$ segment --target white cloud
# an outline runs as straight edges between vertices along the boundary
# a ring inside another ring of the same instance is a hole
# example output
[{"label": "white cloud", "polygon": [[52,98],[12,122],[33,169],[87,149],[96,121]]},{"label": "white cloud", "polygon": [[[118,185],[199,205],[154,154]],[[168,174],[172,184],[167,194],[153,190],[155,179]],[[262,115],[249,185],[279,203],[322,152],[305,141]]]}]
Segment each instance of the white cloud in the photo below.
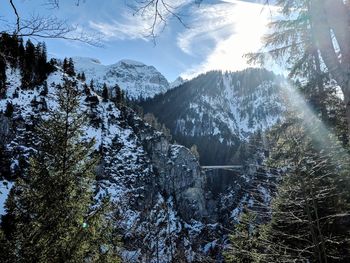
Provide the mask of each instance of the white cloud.
[{"label": "white cloud", "polygon": [[[157,35],[162,31],[168,20],[185,6],[192,2],[192,0],[168,0],[164,2],[160,1],[157,9],[159,13],[155,21],[155,12],[156,10],[154,5],[150,5],[143,9],[138,9],[145,3],[141,1],[139,5],[132,6],[127,10],[117,19],[105,21],[89,21],[90,27],[104,35],[108,40],[116,39],[119,40],[136,39],[149,40],[153,28],[153,35]],[[135,3],[139,3],[136,0]],[[139,10],[139,12],[135,11]]]},{"label": "white cloud", "polygon": [[267,31],[266,25],[271,19],[271,14],[276,10],[275,7],[264,7],[263,5],[233,0],[228,0],[219,4],[202,6],[197,10],[193,11],[196,18],[194,22],[195,26],[193,28],[186,30],[178,36],[177,43],[183,52],[196,56],[204,56],[204,61],[198,65],[192,67],[182,74],[183,77],[190,78],[207,71],[216,69],[232,71],[246,68],[249,66],[243,55],[247,53],[257,51],[262,45],[261,38]]},{"label": "white cloud", "polygon": [[103,35],[106,41],[107,40],[114,40],[139,39],[147,40],[146,35],[146,31],[143,25],[141,25],[138,23],[121,23],[115,20],[113,20],[109,22],[100,22],[90,21],[89,24],[91,28],[97,31]]}]

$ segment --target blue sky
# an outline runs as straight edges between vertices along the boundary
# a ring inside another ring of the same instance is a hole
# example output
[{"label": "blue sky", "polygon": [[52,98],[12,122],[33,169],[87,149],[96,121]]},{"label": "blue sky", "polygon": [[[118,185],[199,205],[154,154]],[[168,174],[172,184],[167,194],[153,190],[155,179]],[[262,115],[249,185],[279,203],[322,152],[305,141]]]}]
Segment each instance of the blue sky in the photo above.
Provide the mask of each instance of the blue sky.
[{"label": "blue sky", "polygon": [[[63,40],[46,40],[49,53],[56,57],[62,57],[83,56],[97,58],[104,64],[111,64],[123,59],[133,59],[155,67],[171,81],[180,75],[186,78],[190,78],[207,71],[215,69],[228,70],[240,70],[248,66],[242,56],[246,52],[256,51],[260,48],[262,35],[267,32],[266,24],[270,21],[275,7],[265,7],[253,1],[225,0],[204,0],[199,7],[193,4],[193,0],[168,0],[173,5],[180,5],[180,10],[187,27],[182,26],[176,19],[170,19],[168,25],[163,29],[162,24],[156,27],[157,38],[155,43],[148,37],[151,20],[149,14],[132,16],[134,12],[128,5],[134,0],[84,0],[79,6],[75,5],[73,0],[61,0],[59,9],[51,9],[44,5],[45,0],[14,0],[20,15],[24,18],[37,13],[55,16],[66,19],[71,24],[77,25],[84,30],[93,34],[98,33],[102,38],[104,47],[100,48],[78,42]],[[14,17],[10,6],[6,0],[1,6],[0,17],[11,22]]]}]

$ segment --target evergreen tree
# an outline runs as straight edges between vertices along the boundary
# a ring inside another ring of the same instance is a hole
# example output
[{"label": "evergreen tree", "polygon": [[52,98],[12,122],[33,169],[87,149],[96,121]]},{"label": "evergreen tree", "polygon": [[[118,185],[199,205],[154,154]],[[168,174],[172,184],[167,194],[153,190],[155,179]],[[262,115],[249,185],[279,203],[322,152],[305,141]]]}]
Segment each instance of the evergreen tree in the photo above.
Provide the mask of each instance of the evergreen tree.
[{"label": "evergreen tree", "polygon": [[23,43],[23,39],[20,39],[19,41],[18,52],[19,66],[21,70],[22,71],[23,71],[24,65],[25,49]]},{"label": "evergreen tree", "polygon": [[7,216],[11,218],[14,225],[14,231],[7,233],[7,238],[11,244],[10,250],[15,252],[9,262],[118,262],[115,250],[116,243],[111,232],[111,220],[107,220],[108,206],[108,198],[104,199],[97,205],[93,197],[93,191],[95,180],[94,170],[97,160],[92,155],[94,141],[83,141],[81,137],[83,133],[82,128],[86,121],[84,115],[78,112],[80,95],[75,83],[66,79],[62,87],[58,87],[57,95],[58,109],[49,113],[49,120],[44,120],[39,124],[37,129],[38,145],[36,154],[30,160],[30,167],[24,177],[17,180],[11,191],[6,204]]},{"label": "evergreen tree", "polygon": [[5,113],[4,112],[5,117],[11,118],[14,111],[14,107],[12,103],[11,102],[7,102]]},{"label": "evergreen tree", "polygon": [[10,258],[11,258],[10,249],[10,245],[7,239],[6,238],[4,233],[0,227],[0,245],[1,249],[0,250],[0,257],[3,263],[11,263]]},{"label": "evergreen tree", "polygon": [[47,96],[48,92],[48,86],[46,80],[43,84],[42,91],[41,89],[40,95],[43,96]]},{"label": "evergreen tree", "polygon": [[68,65],[68,69],[69,69],[67,73],[69,76],[75,76],[75,72],[73,59],[71,58],[69,58]]},{"label": "evergreen tree", "polygon": [[25,48],[23,66],[21,70],[22,76],[22,81],[21,79],[22,87],[26,89],[31,88],[32,88],[34,81],[34,73],[36,62],[35,51],[35,47],[33,43],[29,40],[26,42],[26,46]]},{"label": "evergreen tree", "polygon": [[241,216],[239,222],[235,227],[234,233],[229,236],[230,244],[229,248],[224,254],[226,262],[238,263],[242,263],[259,262],[258,259],[260,254],[257,240],[258,238],[258,227],[256,224],[256,216],[253,212],[245,211]]},{"label": "evergreen tree", "polygon": [[83,71],[81,75],[81,79],[84,83],[86,81],[86,77],[84,72]]},{"label": "evergreen tree", "polygon": [[3,97],[6,93],[6,61],[0,54],[0,98],[4,98]]},{"label": "evergreen tree", "polygon": [[71,77],[76,75],[75,74],[74,63],[72,58],[69,58],[68,61],[66,57],[63,62],[63,70],[67,75]]},{"label": "evergreen tree", "polygon": [[[11,179],[11,175],[10,164],[11,157],[9,153],[6,150],[5,146],[4,146],[0,144],[0,181],[7,179],[7,180]],[[1,195],[1,190],[0,193]]]},{"label": "evergreen tree", "polygon": [[68,63],[68,62],[67,58],[64,58],[62,67],[64,72],[67,73],[68,70],[69,72],[68,66],[69,68]]},{"label": "evergreen tree", "polygon": [[91,79],[90,84],[90,88],[93,92],[94,90],[94,83],[93,79]]},{"label": "evergreen tree", "polygon": [[86,83],[84,83],[83,86],[83,91],[86,96],[89,97],[91,94],[90,88],[88,87]]},{"label": "evergreen tree", "polygon": [[104,102],[107,102],[109,98],[109,94],[108,89],[106,84],[104,82],[103,86],[102,97]]},{"label": "evergreen tree", "polygon": [[277,196],[273,202],[271,221],[261,228],[260,235],[261,249],[264,261],[271,262],[349,262],[350,258],[350,234],[348,230],[350,226],[350,218],[345,211],[349,211],[350,205],[350,194],[348,190],[350,186],[349,167],[350,160],[346,152],[330,133],[317,126],[318,121],[309,119],[308,123],[314,123],[312,128],[297,118],[293,118],[280,130],[276,148],[273,152],[272,159],[272,165],[286,168]]},{"label": "evergreen tree", "polygon": [[40,84],[46,79],[48,71],[46,48],[46,47],[45,43],[39,43],[36,47],[36,84]]},{"label": "evergreen tree", "polygon": [[8,62],[10,67],[14,68],[17,66],[18,48],[18,42],[19,40],[17,36],[10,35],[6,33],[1,33],[0,36],[0,54],[1,52],[3,59],[5,57]]},{"label": "evergreen tree", "polygon": [[160,131],[161,129],[161,125],[158,121],[156,117],[155,118],[154,114],[150,113],[146,113],[143,118],[144,121],[150,125],[155,129]]},{"label": "evergreen tree", "polygon": [[117,104],[119,104],[123,103],[124,99],[123,91],[122,90],[119,86],[120,85],[116,85],[114,89],[115,89],[115,100]]},{"label": "evergreen tree", "polygon": [[348,127],[350,130],[350,103],[346,102],[350,100],[349,72],[348,74],[350,59],[349,45],[346,44],[349,40],[350,33],[348,25],[349,15],[349,5],[348,1],[336,0],[276,0],[277,4],[281,7],[279,10],[279,15],[270,23],[271,31],[264,39],[266,52],[251,54],[248,56],[253,60],[263,62],[266,57],[271,58],[286,64],[290,70],[290,77],[297,77],[308,84],[303,87],[315,90],[308,99],[310,104],[322,115],[323,121],[327,115],[325,101],[327,90],[325,83],[330,77],[338,83],[344,96],[344,106],[349,108],[346,112],[346,117],[348,121]]}]

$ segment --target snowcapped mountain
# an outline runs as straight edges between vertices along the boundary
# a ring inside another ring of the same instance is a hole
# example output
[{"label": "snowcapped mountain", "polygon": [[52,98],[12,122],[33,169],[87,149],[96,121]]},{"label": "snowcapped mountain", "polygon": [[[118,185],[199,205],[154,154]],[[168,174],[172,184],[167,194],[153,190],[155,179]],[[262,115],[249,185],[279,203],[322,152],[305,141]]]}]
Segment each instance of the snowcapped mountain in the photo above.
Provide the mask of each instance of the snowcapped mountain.
[{"label": "snowcapped mountain", "polygon": [[119,85],[129,99],[136,100],[142,98],[144,99],[153,97],[158,94],[166,92],[171,87],[166,79],[155,67],[146,65],[140,62],[129,60],[123,60],[111,65],[103,65],[97,59],[82,57],[74,57],[73,59],[76,72],[79,73],[84,72],[87,80],[89,83],[92,79],[98,88],[102,88],[103,84],[106,83],[110,90],[113,96],[113,88],[115,85]]},{"label": "snowcapped mountain", "polygon": [[188,80],[183,79],[182,77],[178,77],[177,79],[170,83],[170,85],[171,89],[181,85],[187,81]]},{"label": "snowcapped mountain", "polygon": [[264,69],[248,69],[240,72],[224,73],[217,71],[206,73],[167,92],[143,103],[144,111],[152,113],[173,132],[175,139],[189,147],[193,144],[197,144],[201,157],[201,161],[206,164],[211,163],[222,163],[232,160],[240,145],[248,140],[251,135],[260,131],[265,131],[281,120],[285,108],[280,88],[281,78]]},{"label": "snowcapped mountain", "polygon": [[[54,69],[42,81],[23,85],[23,71],[15,66],[6,65],[0,100],[0,215],[6,217],[4,203],[17,178],[26,175],[29,158],[35,153],[38,142],[35,128],[42,118],[46,117],[49,110],[57,108],[55,93],[62,87],[65,78],[70,80],[82,93],[79,103],[79,113],[88,118],[88,122],[84,127],[81,139],[95,139],[94,151],[100,155],[100,162],[96,170],[96,199],[108,195],[113,205],[113,224],[122,237],[123,243],[122,256],[124,262],[200,262],[220,258],[228,234],[227,229],[237,222],[240,214],[245,206],[253,208],[255,203],[261,207],[262,199],[269,203],[270,189],[265,185],[271,185],[266,171],[252,167],[244,167],[236,179],[230,174],[225,181],[215,173],[210,174],[204,172],[194,154],[187,148],[176,143],[171,143],[166,135],[156,130],[146,123],[132,110],[122,103],[103,98],[82,80],[73,74],[69,74],[53,62]],[[219,140],[224,136],[230,146],[233,139],[227,139],[223,132],[234,130],[235,126],[229,126],[225,118],[232,117],[232,111],[220,96],[229,97],[230,93],[229,84],[238,83],[235,78],[216,73],[212,76],[208,73],[211,78],[202,80],[206,82],[211,80],[209,87],[189,86],[187,82],[164,95],[157,95],[156,101],[170,94],[175,94],[166,101],[168,108],[158,105],[171,120],[175,120],[174,129],[176,135],[182,134],[193,140],[194,136],[201,135],[213,136],[214,140]],[[84,74],[101,76],[113,67],[106,70],[98,61],[89,59],[81,64],[96,65]],[[119,70],[130,67],[132,72],[145,66],[137,62],[121,61],[114,66]],[[264,92],[269,92],[270,88],[259,80],[252,87],[262,87],[259,96],[263,97]],[[247,90],[238,89],[236,103],[250,94]],[[182,117],[180,123],[185,122],[184,126],[176,121],[182,111],[189,114],[190,118]],[[219,120],[210,124],[204,115],[214,113],[212,120]],[[255,77],[259,79],[259,73],[246,76],[250,81]],[[263,150],[259,149],[253,153],[259,157]],[[258,106],[265,103],[265,99],[260,98]],[[220,111],[227,115],[219,118]],[[246,102],[242,101],[239,106],[244,106]],[[194,128],[188,125],[202,125]],[[251,155],[254,162],[258,159]],[[268,126],[274,122],[267,121]],[[210,145],[214,151],[214,145]]]},{"label": "snowcapped mountain", "polygon": [[[201,253],[198,249],[199,244],[192,245],[190,239],[195,240],[194,236],[188,235],[187,228],[193,228],[192,224],[199,224],[204,228],[205,224],[200,222],[207,213],[204,195],[205,178],[196,159],[188,149],[180,145],[173,145],[166,139],[164,135],[143,122],[132,110],[122,105],[117,105],[113,102],[104,100],[91,89],[86,90],[85,84],[74,77],[69,77],[59,68],[53,73],[49,75],[45,83],[32,88],[22,88],[20,70],[7,68],[6,72],[7,80],[5,96],[0,99],[0,134],[1,158],[0,163],[7,163],[9,172],[4,173],[6,167],[0,167],[0,215],[6,214],[4,203],[15,178],[23,173],[28,165],[29,157],[35,153],[36,144],[35,127],[40,119],[46,116],[48,109],[52,110],[56,108],[55,93],[63,82],[63,77],[68,78],[76,82],[83,95],[80,100],[80,112],[89,117],[89,121],[82,136],[82,140],[95,138],[94,148],[102,154],[102,159],[97,171],[98,184],[96,198],[109,194],[114,205],[117,209],[115,212],[119,222],[114,222],[125,239],[123,257],[132,262],[142,262],[146,258],[152,258],[151,262],[155,262],[156,255],[166,259],[162,262],[172,262],[173,252],[179,245],[187,253],[189,258],[194,258],[196,254]],[[12,110],[8,111],[9,105]]]}]

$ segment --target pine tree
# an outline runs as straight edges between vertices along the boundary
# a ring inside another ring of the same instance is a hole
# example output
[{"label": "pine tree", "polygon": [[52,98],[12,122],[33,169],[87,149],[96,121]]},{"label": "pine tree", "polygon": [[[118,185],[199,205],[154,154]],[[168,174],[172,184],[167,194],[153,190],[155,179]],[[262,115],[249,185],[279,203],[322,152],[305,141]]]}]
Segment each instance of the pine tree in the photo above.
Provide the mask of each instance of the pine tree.
[{"label": "pine tree", "polygon": [[22,69],[21,68],[22,77],[21,84],[22,82],[22,87],[26,89],[31,88],[32,88],[34,79],[35,61],[36,60],[35,55],[35,46],[29,39],[26,43],[26,45],[24,55],[24,61]]},{"label": "pine tree", "polygon": [[18,53],[19,67],[22,72],[24,68],[24,61],[25,53],[25,49],[23,43],[23,39],[21,39],[19,40]]},{"label": "pine tree", "polygon": [[14,111],[14,107],[12,103],[11,102],[7,102],[5,113],[4,112],[5,117],[11,118]]},{"label": "pine tree", "polygon": [[[322,52],[326,49],[338,49],[333,47],[332,40],[336,41],[337,36],[334,35],[333,28],[328,23],[331,21],[326,17],[336,10],[346,12],[347,6],[340,0],[333,1],[301,0],[296,1],[286,0],[278,0],[277,3],[280,7],[279,14],[270,24],[271,30],[269,34],[264,37],[265,47],[266,52],[251,54],[247,56],[253,61],[258,61],[263,62],[266,57],[279,61],[288,66],[289,70],[289,76],[303,81],[303,88],[311,90],[306,98],[315,111],[319,112],[325,122],[327,115],[326,99],[328,90],[325,84],[330,78],[330,73],[332,73],[332,79],[337,79],[338,85],[343,86],[342,90],[348,89],[343,82],[338,79],[344,72],[337,68],[343,63],[337,63],[331,67],[329,62],[330,54],[334,54],[333,58],[336,62],[341,50],[329,52],[331,53]],[[347,25],[341,24],[341,20],[345,21],[349,17],[339,17],[338,24],[338,29]],[[325,30],[323,38],[320,38],[320,27],[324,27],[321,31]],[[327,1],[328,8],[323,9]],[[341,55],[348,56],[348,51]],[[333,76],[336,71],[337,78]],[[327,40],[332,43],[326,44]],[[343,7],[339,6],[340,2]]]},{"label": "pine tree", "polygon": [[[4,146],[0,144],[0,181],[7,179],[7,180],[11,179],[11,174],[10,163],[11,165],[10,159],[11,161],[11,156],[6,150],[5,146]],[[0,193],[1,195],[1,190]]]},{"label": "pine tree", "polygon": [[93,79],[91,79],[90,84],[90,86],[89,86],[92,91],[94,91],[94,83]]},{"label": "pine tree", "polygon": [[122,90],[119,86],[120,85],[116,85],[114,89],[115,89],[115,100],[117,104],[119,104],[123,103],[124,99],[123,91]]},{"label": "pine tree", "polygon": [[72,58],[69,58],[68,61],[66,57],[63,62],[63,70],[67,75],[71,77],[76,75],[75,74],[74,63]]},{"label": "pine tree", "polygon": [[36,69],[35,73],[36,77],[36,84],[40,84],[46,79],[48,72],[49,74],[48,69],[47,60],[46,47],[45,43],[39,43],[36,47]]},{"label": "pine tree", "polygon": [[241,214],[239,222],[235,227],[234,233],[229,236],[230,244],[229,249],[224,253],[226,262],[241,263],[259,262],[254,260],[259,258],[259,248],[257,240],[258,238],[258,227],[256,224],[256,216],[253,212],[246,211]]},{"label": "pine tree", "polygon": [[1,246],[0,253],[0,257],[3,263],[11,263],[10,258],[11,258],[10,245],[7,239],[6,238],[4,233],[0,227],[0,248]]},{"label": "pine tree", "polygon": [[273,152],[272,161],[273,166],[284,167],[286,171],[282,178],[282,182],[278,190],[278,194],[272,204],[272,217],[270,222],[260,229],[260,240],[265,262],[349,262],[350,258],[350,234],[348,230],[350,226],[350,219],[347,213],[350,207],[350,194],[348,190],[350,186],[349,167],[350,160],[346,152],[331,134],[318,126],[317,120],[307,121],[314,124],[312,128],[297,118],[289,120],[279,132],[279,137],[276,148]]},{"label": "pine tree", "polygon": [[12,262],[119,262],[115,252],[116,242],[111,233],[111,220],[107,220],[108,206],[108,199],[103,199],[101,203],[95,204],[93,190],[95,181],[94,170],[97,160],[92,155],[94,140],[84,141],[80,138],[83,134],[82,128],[86,121],[84,115],[78,111],[80,95],[75,83],[66,79],[62,87],[58,87],[57,95],[58,109],[49,113],[49,120],[44,120],[38,125],[37,132],[38,142],[37,153],[30,160],[30,168],[23,178],[19,178],[11,190],[9,197],[6,203],[7,216],[13,218],[14,231],[6,235],[10,242],[12,251],[16,251],[13,256]]},{"label": "pine tree", "polygon": [[48,92],[48,86],[46,80],[43,84],[42,91],[41,89],[40,95],[43,96],[47,96]]},{"label": "pine tree", "polygon": [[6,93],[6,61],[0,54],[0,98],[4,98],[3,97]]},{"label": "pine tree", "polygon": [[109,94],[108,89],[106,84],[104,82],[103,86],[102,97],[104,102],[107,102],[109,98]]},{"label": "pine tree", "polygon": [[64,72],[65,72],[66,74],[69,69],[68,70],[69,65],[68,67],[68,62],[67,58],[64,58],[62,67]]},{"label": "pine tree", "polygon": [[84,72],[82,72],[81,77],[82,82],[85,82],[86,81],[86,77]]},{"label": "pine tree", "polygon": [[69,69],[67,73],[68,75],[72,77],[73,76],[75,76],[75,72],[73,59],[71,58],[69,58],[68,65],[68,69]]}]

